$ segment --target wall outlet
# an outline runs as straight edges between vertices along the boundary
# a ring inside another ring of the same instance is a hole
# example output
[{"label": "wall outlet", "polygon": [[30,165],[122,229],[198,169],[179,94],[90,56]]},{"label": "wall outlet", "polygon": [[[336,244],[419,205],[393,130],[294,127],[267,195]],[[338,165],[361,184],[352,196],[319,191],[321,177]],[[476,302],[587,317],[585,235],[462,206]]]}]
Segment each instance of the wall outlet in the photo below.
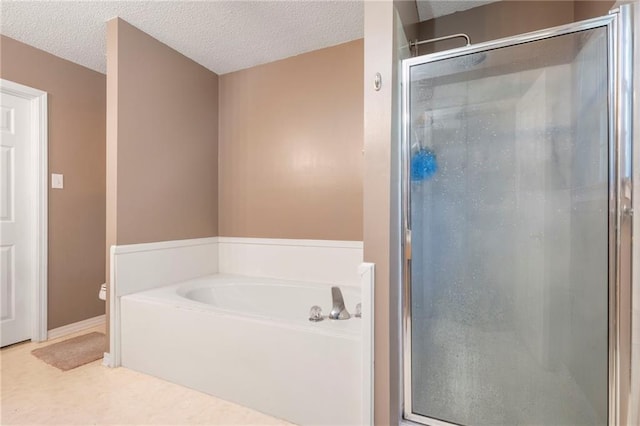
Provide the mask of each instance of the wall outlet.
[{"label": "wall outlet", "polygon": [[57,174],[53,173],[51,176],[51,187],[54,189],[63,189],[63,175],[61,174]]}]

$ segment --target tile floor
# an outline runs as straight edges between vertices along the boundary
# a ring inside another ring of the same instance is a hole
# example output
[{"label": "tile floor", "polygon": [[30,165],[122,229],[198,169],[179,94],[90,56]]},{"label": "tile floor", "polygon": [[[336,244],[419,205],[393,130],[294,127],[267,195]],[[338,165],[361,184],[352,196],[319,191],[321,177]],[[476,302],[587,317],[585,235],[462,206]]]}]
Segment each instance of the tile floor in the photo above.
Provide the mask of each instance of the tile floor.
[{"label": "tile floor", "polygon": [[58,339],[40,343],[25,342],[0,350],[0,424],[61,425],[191,425],[199,424],[214,425],[291,425],[286,422],[238,405],[168,382],[123,368],[112,369],[102,366],[100,360],[63,372],[32,356],[30,352],[36,348],[92,331],[104,331],[104,327],[97,327]]}]

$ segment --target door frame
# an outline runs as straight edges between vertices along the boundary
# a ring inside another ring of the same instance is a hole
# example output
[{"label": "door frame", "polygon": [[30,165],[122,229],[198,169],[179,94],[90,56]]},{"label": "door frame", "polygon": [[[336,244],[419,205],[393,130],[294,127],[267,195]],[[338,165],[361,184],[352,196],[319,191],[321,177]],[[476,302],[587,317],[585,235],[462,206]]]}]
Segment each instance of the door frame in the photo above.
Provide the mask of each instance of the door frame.
[{"label": "door frame", "polygon": [[27,99],[30,103],[30,146],[31,150],[29,191],[32,205],[36,207],[30,221],[31,235],[31,256],[35,267],[32,271],[31,279],[30,298],[31,340],[37,342],[47,340],[47,313],[48,263],[48,96],[46,92],[4,79],[0,79],[0,93]]},{"label": "door frame", "polygon": [[411,245],[409,136],[411,123],[409,119],[410,69],[414,66],[490,50],[518,45],[596,28],[607,28],[609,104],[609,206],[608,222],[609,228],[609,242],[608,361],[608,422],[610,426],[617,425],[626,415],[624,411],[629,401],[629,377],[625,372],[631,360],[631,333],[627,333],[631,312],[627,312],[629,307],[622,304],[621,295],[629,296],[633,284],[629,262],[632,257],[633,250],[631,240],[633,203],[630,190],[633,186],[630,157],[632,142],[632,120],[630,116],[633,103],[631,92],[632,60],[632,28],[633,4],[626,4],[612,10],[604,16],[533,32],[407,59],[402,61],[402,116],[401,172],[402,244],[401,335],[402,341],[400,358],[402,377],[401,394],[402,420],[434,426],[451,426],[449,422],[424,416],[413,412],[411,378]]}]

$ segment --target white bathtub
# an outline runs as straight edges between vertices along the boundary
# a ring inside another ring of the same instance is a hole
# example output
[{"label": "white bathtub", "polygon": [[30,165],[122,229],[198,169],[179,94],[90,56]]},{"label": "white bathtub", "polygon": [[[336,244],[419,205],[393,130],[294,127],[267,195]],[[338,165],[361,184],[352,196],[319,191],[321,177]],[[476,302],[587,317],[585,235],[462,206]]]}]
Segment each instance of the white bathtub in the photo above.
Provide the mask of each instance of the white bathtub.
[{"label": "white bathtub", "polygon": [[[120,299],[121,338],[121,362],[123,366],[181,384],[298,424],[311,425],[363,425],[363,374],[362,320],[355,318],[343,321],[326,320],[315,323],[308,321],[309,307],[319,304],[327,314],[331,307],[330,285],[224,275],[213,275],[125,296]],[[347,308],[351,313],[360,299],[360,289],[341,286]]]}]

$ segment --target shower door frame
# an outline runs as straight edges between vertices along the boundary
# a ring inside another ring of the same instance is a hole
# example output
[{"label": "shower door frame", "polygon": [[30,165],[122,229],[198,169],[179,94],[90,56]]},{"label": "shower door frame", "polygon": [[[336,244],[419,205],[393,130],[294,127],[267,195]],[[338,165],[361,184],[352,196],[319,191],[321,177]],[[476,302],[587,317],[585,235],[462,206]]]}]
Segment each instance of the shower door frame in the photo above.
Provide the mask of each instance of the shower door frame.
[{"label": "shower door frame", "polygon": [[631,270],[632,248],[631,238],[632,226],[632,139],[633,23],[633,4],[627,4],[612,10],[605,16],[524,34],[407,59],[402,61],[402,116],[401,170],[402,244],[401,250],[402,266],[402,352],[401,356],[403,383],[401,387],[404,420],[435,426],[448,426],[452,423],[414,413],[412,408],[411,357],[411,257],[410,126],[410,73],[411,67],[466,55],[519,45],[597,28],[607,28],[608,132],[609,145],[608,150],[609,179],[608,188],[609,211],[608,226],[608,425],[619,425],[621,406],[626,407],[629,395],[621,392],[631,382],[628,374],[622,375],[620,367],[631,363],[631,332],[621,335],[621,323],[629,324],[631,312],[621,310],[621,292],[630,297],[632,281]]}]

